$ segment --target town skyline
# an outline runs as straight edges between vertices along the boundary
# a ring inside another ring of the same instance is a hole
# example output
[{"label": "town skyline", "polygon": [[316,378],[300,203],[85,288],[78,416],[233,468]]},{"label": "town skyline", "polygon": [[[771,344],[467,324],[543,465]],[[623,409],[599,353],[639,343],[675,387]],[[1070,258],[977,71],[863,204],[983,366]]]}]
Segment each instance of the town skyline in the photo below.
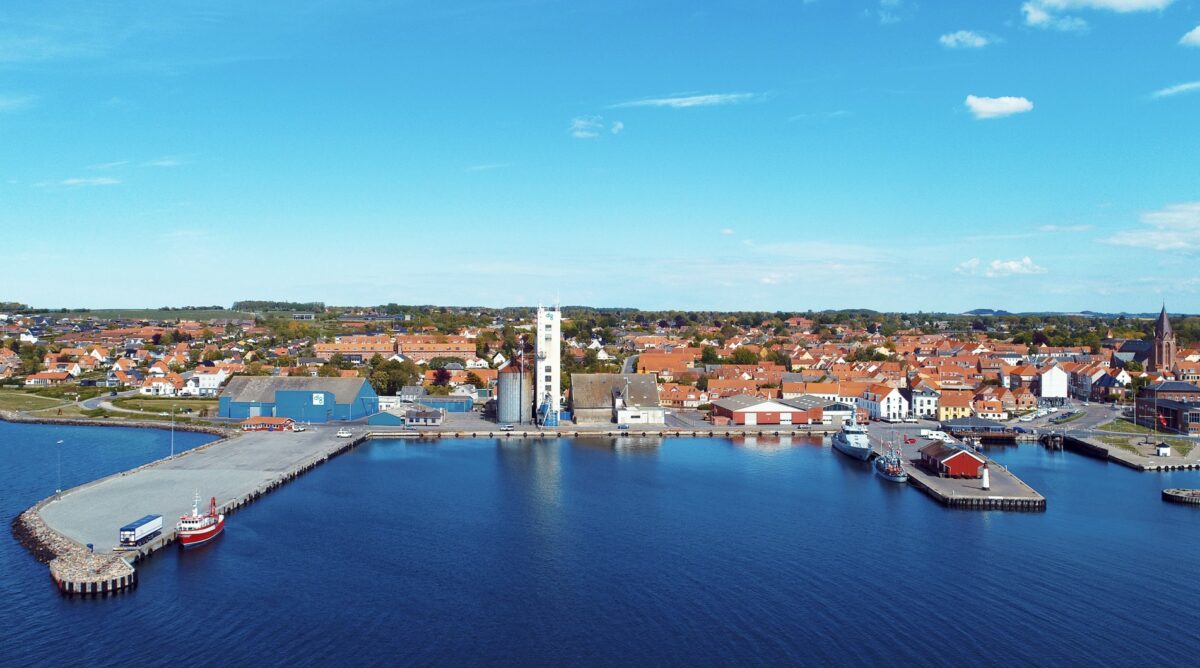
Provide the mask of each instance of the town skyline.
[{"label": "town skyline", "polygon": [[393,301],[498,305],[554,300],[659,308],[779,310],[800,301],[820,310],[852,304],[879,310],[1140,311],[1153,300],[1194,312],[1200,281],[1192,269],[1200,242],[1200,199],[1194,176],[1200,134],[1188,131],[1200,115],[1200,8],[1177,0],[1011,0],[982,4],[857,0],[688,6],[618,2],[584,8],[555,2],[382,5],[378,3],[208,3],[201,9],[66,1],[12,6],[0,34],[0,139],[0,227],[55,232],[27,236],[7,254],[9,298],[46,305],[97,307],[116,303],[113,286],[95,275],[126,261],[157,277],[139,282],[136,301],[152,304],[230,302],[261,284],[279,298],[362,304]]}]

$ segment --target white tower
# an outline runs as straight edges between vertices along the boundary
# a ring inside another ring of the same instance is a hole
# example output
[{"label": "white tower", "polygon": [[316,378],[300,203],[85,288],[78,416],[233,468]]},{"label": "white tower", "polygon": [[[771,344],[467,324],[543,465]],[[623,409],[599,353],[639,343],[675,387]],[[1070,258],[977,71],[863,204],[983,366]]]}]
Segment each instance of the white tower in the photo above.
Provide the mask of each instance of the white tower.
[{"label": "white tower", "polygon": [[561,315],[557,306],[552,310],[539,306],[537,311],[536,330],[536,369],[534,374],[535,402],[538,419],[542,424],[550,426],[557,425],[561,399],[561,362]]}]

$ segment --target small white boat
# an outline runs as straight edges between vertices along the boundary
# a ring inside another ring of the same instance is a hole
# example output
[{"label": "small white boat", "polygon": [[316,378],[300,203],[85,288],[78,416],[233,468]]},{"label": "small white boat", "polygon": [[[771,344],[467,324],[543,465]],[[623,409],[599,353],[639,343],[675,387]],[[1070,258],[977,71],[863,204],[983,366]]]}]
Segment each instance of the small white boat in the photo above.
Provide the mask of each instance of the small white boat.
[{"label": "small white boat", "polygon": [[352,436],[352,432],[346,428],[340,428],[336,433],[336,437],[341,438],[349,438]]}]

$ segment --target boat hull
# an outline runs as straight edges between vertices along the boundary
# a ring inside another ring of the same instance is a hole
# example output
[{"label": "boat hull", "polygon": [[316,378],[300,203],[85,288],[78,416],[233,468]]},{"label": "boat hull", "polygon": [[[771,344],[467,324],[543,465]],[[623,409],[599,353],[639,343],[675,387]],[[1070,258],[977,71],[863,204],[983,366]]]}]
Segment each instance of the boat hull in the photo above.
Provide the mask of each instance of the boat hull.
[{"label": "boat hull", "polygon": [[178,537],[181,547],[186,549],[200,546],[206,544],[221,535],[223,531],[225,523],[225,519],[222,515],[216,524],[200,530],[188,531],[182,531],[178,533]]},{"label": "boat hull", "polygon": [[874,468],[876,474],[882,478],[889,481],[899,483],[905,483],[908,479],[908,474],[904,472],[897,474],[888,473],[883,469],[876,465]]},{"label": "boat hull", "polygon": [[845,441],[836,437],[832,441],[833,447],[844,454],[853,458],[863,461],[868,460],[873,450],[868,446],[864,447],[845,442]]}]

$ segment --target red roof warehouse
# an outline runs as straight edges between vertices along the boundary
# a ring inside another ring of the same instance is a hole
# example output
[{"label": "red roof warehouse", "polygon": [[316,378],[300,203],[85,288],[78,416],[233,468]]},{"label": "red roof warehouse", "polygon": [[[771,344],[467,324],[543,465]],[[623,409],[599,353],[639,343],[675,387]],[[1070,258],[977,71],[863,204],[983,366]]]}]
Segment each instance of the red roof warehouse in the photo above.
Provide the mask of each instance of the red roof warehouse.
[{"label": "red roof warehouse", "polygon": [[942,476],[965,478],[981,478],[981,470],[985,462],[983,458],[971,451],[947,445],[941,441],[934,441],[920,449],[921,461],[926,467]]}]

